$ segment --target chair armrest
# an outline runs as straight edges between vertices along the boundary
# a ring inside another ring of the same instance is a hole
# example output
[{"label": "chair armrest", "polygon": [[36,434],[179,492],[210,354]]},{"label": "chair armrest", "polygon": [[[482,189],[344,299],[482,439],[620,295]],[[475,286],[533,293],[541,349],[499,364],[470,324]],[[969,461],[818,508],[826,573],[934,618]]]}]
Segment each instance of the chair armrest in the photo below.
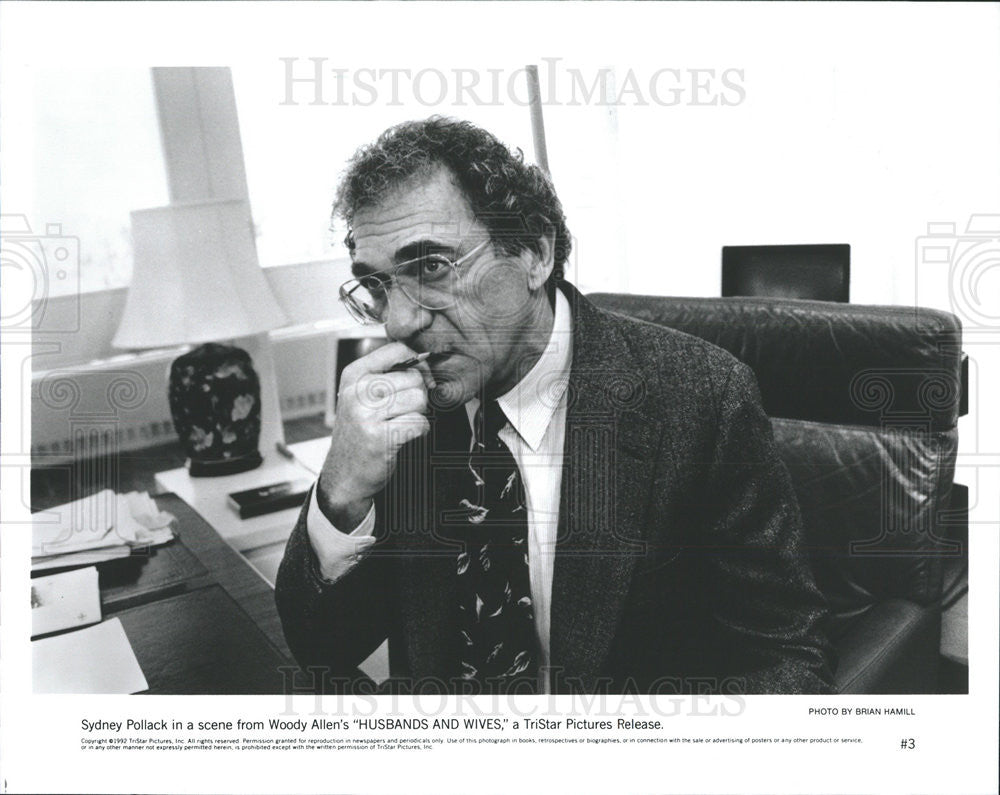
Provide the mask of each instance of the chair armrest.
[{"label": "chair armrest", "polygon": [[907,600],[891,599],[873,606],[838,643],[839,663],[835,678],[835,684],[839,693],[859,694],[866,693],[876,694],[933,693],[937,691],[938,660],[941,628],[939,607],[935,605],[925,608]]}]

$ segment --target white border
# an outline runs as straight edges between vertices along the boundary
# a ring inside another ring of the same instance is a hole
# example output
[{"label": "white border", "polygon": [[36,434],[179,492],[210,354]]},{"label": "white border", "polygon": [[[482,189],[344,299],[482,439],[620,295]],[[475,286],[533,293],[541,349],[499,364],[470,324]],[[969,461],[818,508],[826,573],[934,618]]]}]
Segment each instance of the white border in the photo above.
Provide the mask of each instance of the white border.
[{"label": "white border", "polygon": [[[30,695],[27,590],[27,473],[28,382],[22,378],[25,348],[5,336],[2,360],[3,630],[2,686],[3,791],[390,791],[440,792],[491,789],[701,791],[996,792],[997,746],[997,602],[1000,555],[995,517],[1000,459],[996,420],[978,417],[975,444],[959,463],[977,470],[979,479],[972,524],[976,547],[971,562],[970,695],[824,700],[822,704],[904,706],[916,710],[916,718],[872,719],[808,717],[814,698],[750,698],[739,718],[686,717],[669,724],[678,735],[810,736],[859,734],[867,741],[858,748],[805,747],[796,752],[762,746],[598,748],[594,746],[452,747],[431,752],[243,754],[226,758],[221,753],[119,754],[113,758],[77,751],[80,718],[278,716],[286,707],[280,698],[154,698],[37,697]],[[18,90],[18,77],[31,65],[229,65],[293,55],[330,55],[345,63],[391,57],[396,65],[425,62],[434,53],[447,63],[526,63],[554,54],[583,63],[629,57],[630,53],[669,54],[670,60],[688,65],[721,53],[736,61],[759,44],[755,32],[779,26],[788,32],[787,47],[775,56],[794,70],[797,54],[812,47],[846,60],[859,47],[884,49],[885,74],[873,74],[873,91],[880,90],[880,78],[905,79],[906,65],[894,61],[894,43],[926,36],[924,52],[948,71],[951,58],[982,39],[978,31],[998,29],[996,6],[705,5],[447,4],[368,5],[259,3],[163,3],[6,3],[0,8],[3,96]],[[977,393],[982,408],[997,397],[997,338],[986,334]],[[30,145],[16,119],[2,119],[3,172],[16,168],[18,147]],[[955,125],[997,124],[998,90],[991,91]],[[996,74],[997,43],[981,53],[985,74]],[[996,175],[996,152],[984,153],[984,179]],[[916,736],[918,749],[904,752],[897,746],[901,737]],[[623,708],[622,715],[639,710],[642,699]],[[1000,212],[999,204],[970,210]]]}]

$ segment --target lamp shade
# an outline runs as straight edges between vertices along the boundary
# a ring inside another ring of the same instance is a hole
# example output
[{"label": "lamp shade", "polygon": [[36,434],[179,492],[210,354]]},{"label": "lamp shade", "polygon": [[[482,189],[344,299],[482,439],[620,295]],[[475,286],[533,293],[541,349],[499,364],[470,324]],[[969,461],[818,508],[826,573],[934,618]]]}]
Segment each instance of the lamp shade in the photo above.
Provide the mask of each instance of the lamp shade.
[{"label": "lamp shade", "polygon": [[245,200],[213,200],[140,210],[131,213],[134,260],[134,270],[123,317],[112,344],[120,348],[150,348],[244,337],[286,325],[287,319],[272,293],[257,258],[249,205]]}]

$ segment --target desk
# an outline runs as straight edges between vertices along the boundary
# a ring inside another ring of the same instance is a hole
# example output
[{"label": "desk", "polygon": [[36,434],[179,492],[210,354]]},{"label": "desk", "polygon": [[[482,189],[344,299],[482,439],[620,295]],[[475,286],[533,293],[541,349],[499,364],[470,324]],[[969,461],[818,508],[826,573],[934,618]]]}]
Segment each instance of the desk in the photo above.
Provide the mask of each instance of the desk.
[{"label": "desk", "polygon": [[[227,504],[226,497],[230,492],[312,475],[298,463],[287,460],[275,451],[264,452],[264,463],[257,469],[235,475],[209,478],[191,478],[186,468],[179,468],[155,474],[155,481],[159,488],[176,494],[195,510],[273,587],[276,575],[288,537],[294,527],[301,508],[293,508],[244,520]],[[330,443],[328,435],[289,446],[293,453],[310,468],[318,472],[322,468]],[[385,679],[389,672],[387,643],[383,643],[359,668],[376,681]]]},{"label": "desk", "polygon": [[[192,478],[184,467],[157,473],[154,480],[161,491],[174,493],[189,505],[239,552],[243,554],[272,585],[285,544],[301,509],[293,508],[243,520],[226,502],[229,493],[281,481],[313,476],[307,469],[273,451],[264,451],[264,463],[256,469],[232,475],[207,478]],[[316,472],[320,470],[329,448],[329,436],[288,446],[298,458]]]},{"label": "desk", "polygon": [[104,618],[119,617],[149,685],[148,694],[283,694],[285,678],[280,668],[294,664],[283,637],[270,585],[178,496],[168,494],[156,496],[157,505],[177,516],[177,539],[146,554],[97,564]]}]

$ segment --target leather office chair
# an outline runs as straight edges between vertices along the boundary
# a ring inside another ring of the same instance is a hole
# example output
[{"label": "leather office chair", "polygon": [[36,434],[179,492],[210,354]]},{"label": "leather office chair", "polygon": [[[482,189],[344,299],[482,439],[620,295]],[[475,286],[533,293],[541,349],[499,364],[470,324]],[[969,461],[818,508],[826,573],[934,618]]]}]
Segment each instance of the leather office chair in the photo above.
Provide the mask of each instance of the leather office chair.
[{"label": "leather office chair", "polygon": [[726,349],[754,369],[781,454],[791,474],[803,515],[805,548],[832,611],[827,630],[838,651],[837,688],[844,693],[936,693],[940,641],[943,562],[963,555],[963,546],[947,539],[948,505],[954,471],[961,395],[960,324],[956,317],[939,311],[764,298],[674,298],[594,293],[589,298],[605,309],[688,332]]}]

